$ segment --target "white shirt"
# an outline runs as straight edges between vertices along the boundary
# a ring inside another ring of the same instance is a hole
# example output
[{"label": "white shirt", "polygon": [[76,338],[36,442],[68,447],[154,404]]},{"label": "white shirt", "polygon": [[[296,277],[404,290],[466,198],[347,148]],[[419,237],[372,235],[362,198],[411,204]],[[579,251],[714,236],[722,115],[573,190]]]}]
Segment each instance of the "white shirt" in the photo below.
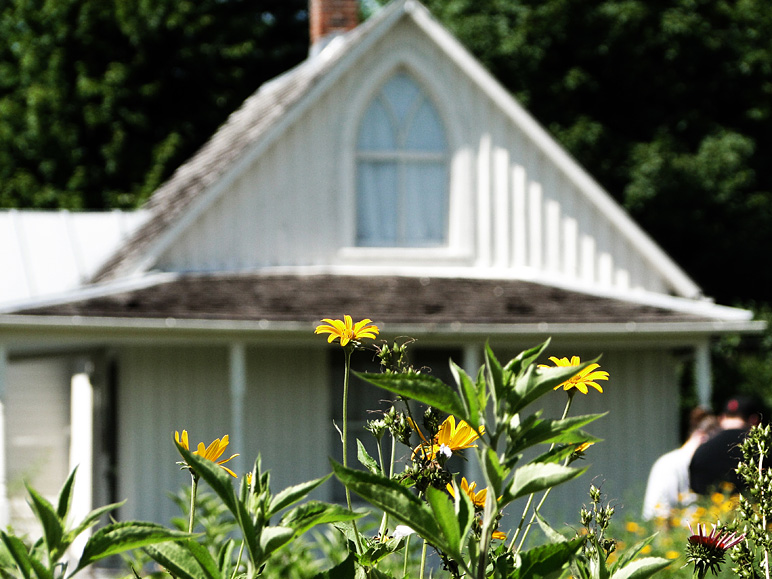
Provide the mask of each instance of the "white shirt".
[{"label": "white shirt", "polygon": [[688,444],[663,455],[656,460],[651,469],[648,479],[643,506],[643,519],[649,520],[659,516],[668,518],[673,508],[690,504],[695,500],[695,496],[690,490],[688,469],[694,450]]}]

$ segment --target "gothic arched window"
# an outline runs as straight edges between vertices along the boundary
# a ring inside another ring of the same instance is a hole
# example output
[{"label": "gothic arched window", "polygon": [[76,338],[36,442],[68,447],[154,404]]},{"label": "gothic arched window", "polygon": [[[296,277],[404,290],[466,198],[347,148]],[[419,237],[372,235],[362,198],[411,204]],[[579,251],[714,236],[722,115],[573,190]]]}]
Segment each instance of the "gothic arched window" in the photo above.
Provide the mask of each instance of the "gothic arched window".
[{"label": "gothic arched window", "polygon": [[356,152],[357,194],[357,245],[375,247],[423,247],[444,245],[447,241],[449,190],[447,144],[444,127],[435,108],[413,79],[405,73],[399,72],[386,83],[367,108],[359,129]]}]

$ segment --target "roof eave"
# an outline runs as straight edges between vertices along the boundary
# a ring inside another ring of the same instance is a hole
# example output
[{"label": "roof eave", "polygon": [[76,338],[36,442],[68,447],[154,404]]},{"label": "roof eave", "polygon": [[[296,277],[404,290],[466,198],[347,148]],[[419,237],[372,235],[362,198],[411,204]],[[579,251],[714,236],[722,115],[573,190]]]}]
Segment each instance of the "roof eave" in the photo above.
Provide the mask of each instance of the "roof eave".
[{"label": "roof eave", "polygon": [[[436,335],[495,336],[518,335],[614,336],[627,335],[716,335],[728,333],[761,333],[767,328],[766,322],[759,320],[705,320],[660,323],[649,322],[593,323],[551,323],[547,322],[519,324],[461,323],[394,323],[382,324],[382,331],[389,334],[419,336]],[[31,329],[112,330],[118,332],[125,330],[170,331],[187,331],[223,333],[233,332],[298,334],[312,332],[317,321],[302,322],[295,321],[207,319],[100,317],[17,315],[0,315],[0,330]]]}]

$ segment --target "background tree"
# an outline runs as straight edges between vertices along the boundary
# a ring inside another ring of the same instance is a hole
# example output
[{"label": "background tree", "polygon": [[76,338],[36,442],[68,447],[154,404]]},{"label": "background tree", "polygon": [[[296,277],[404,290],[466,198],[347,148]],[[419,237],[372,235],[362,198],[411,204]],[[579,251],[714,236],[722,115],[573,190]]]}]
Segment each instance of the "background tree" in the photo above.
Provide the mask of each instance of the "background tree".
[{"label": "background tree", "polygon": [[134,207],[144,200],[172,171],[198,148],[239,104],[264,81],[274,77],[305,58],[308,47],[307,0],[30,0],[3,0],[0,9],[0,207],[103,209]]}]

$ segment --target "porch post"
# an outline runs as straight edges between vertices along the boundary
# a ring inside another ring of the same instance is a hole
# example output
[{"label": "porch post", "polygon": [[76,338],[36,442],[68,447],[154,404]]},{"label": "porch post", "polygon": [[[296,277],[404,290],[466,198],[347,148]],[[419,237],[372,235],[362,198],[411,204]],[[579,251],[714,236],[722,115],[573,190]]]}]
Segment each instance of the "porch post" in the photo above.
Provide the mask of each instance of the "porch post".
[{"label": "porch post", "polygon": [[[473,381],[476,380],[477,372],[482,362],[482,352],[479,346],[472,344],[468,344],[463,346],[462,355],[462,360],[460,365]],[[475,481],[481,487],[485,485],[485,479],[477,461],[473,459],[464,462],[462,474],[466,476],[469,481]]]},{"label": "porch post", "polygon": [[6,432],[5,409],[5,402],[8,386],[8,373],[7,369],[8,359],[8,355],[7,348],[5,344],[0,343],[0,527],[5,528],[10,524],[10,509],[7,488],[6,449]]},{"label": "porch post", "polygon": [[709,342],[705,342],[696,346],[695,350],[694,367],[695,387],[699,405],[708,408],[712,407],[711,401],[713,388],[710,352],[710,346]]},{"label": "porch post", "polygon": [[[69,466],[70,473],[76,466],[78,468],[73,489],[71,509],[73,520],[81,521],[93,509],[93,444],[94,398],[91,377],[93,370],[93,364],[89,359],[85,358],[76,361],[70,385],[70,443]],[[81,534],[73,545],[74,551],[79,555],[91,532]]]},{"label": "porch post", "polygon": [[230,443],[228,452],[232,451],[241,455],[233,459],[231,468],[239,477],[244,471],[245,436],[244,427],[244,409],[246,393],[246,348],[244,342],[232,342],[229,348],[229,374],[231,401],[231,424]]}]

